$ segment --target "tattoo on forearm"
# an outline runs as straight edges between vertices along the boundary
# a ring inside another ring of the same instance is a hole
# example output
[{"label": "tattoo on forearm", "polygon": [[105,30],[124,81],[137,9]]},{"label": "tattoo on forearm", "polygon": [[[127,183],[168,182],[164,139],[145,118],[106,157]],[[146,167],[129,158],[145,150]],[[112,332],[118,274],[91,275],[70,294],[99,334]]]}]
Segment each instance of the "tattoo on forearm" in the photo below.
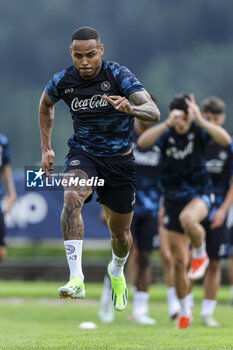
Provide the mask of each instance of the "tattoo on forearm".
[{"label": "tattoo on forearm", "polygon": [[143,92],[141,93],[136,93],[138,92],[134,93],[130,96],[130,100],[136,105],[140,105],[143,104],[147,102],[149,102],[147,98],[145,96]]},{"label": "tattoo on forearm", "polygon": [[130,95],[130,99],[136,107],[135,108],[132,114],[136,117],[141,120],[150,121],[159,121],[159,112],[156,106],[149,96],[148,92],[144,91],[139,91],[141,92],[136,92]]}]

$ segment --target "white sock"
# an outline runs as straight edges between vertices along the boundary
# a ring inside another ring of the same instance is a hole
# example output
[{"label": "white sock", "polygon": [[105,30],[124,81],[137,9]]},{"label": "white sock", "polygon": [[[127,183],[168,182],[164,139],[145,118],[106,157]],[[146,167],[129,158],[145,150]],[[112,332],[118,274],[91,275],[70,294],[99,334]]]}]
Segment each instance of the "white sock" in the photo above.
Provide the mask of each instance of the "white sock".
[{"label": "white sock", "polygon": [[193,258],[196,259],[200,259],[205,257],[206,255],[206,242],[204,241],[201,246],[197,248],[193,247]]},{"label": "white sock", "polygon": [[175,299],[177,299],[176,291],[175,287],[168,287],[166,291],[167,295],[167,298],[168,302],[171,302]]},{"label": "white sock", "polygon": [[109,276],[105,275],[104,279],[103,288],[101,296],[101,304],[104,304],[109,302],[110,304],[111,302],[111,293],[112,295],[111,282]]},{"label": "white sock", "polygon": [[201,316],[212,316],[216,307],[217,302],[216,300],[212,300],[204,299],[202,302]]},{"label": "white sock", "polygon": [[64,243],[68,265],[70,270],[70,279],[73,277],[77,277],[82,279],[83,280],[84,280],[84,276],[82,270],[82,252],[83,240],[65,240]]},{"label": "white sock", "polygon": [[122,258],[117,257],[114,253],[112,250],[112,255],[113,259],[112,264],[110,269],[111,273],[114,278],[120,278],[123,272],[124,266],[127,260],[129,253],[128,253],[126,257]]},{"label": "white sock", "polygon": [[187,317],[189,317],[191,313],[190,302],[189,304],[189,299],[188,294],[185,298],[181,299],[179,299],[180,304],[181,308],[181,315]]},{"label": "white sock", "polygon": [[233,285],[230,286],[231,300],[233,300]]},{"label": "white sock", "polygon": [[168,310],[168,314],[171,316],[175,314],[179,313],[180,309],[180,305],[179,300],[177,297],[176,291],[175,287],[168,287],[166,291],[167,295]]},{"label": "white sock", "polygon": [[135,316],[147,315],[148,313],[148,307],[149,293],[140,291],[138,291],[134,293],[133,308],[132,314]]},{"label": "white sock", "polygon": [[194,297],[193,293],[191,293],[187,295],[189,301],[189,305],[191,309],[194,307]]},{"label": "white sock", "polygon": [[132,289],[132,290],[133,298],[134,296],[137,291],[137,287],[133,285],[131,289]]}]

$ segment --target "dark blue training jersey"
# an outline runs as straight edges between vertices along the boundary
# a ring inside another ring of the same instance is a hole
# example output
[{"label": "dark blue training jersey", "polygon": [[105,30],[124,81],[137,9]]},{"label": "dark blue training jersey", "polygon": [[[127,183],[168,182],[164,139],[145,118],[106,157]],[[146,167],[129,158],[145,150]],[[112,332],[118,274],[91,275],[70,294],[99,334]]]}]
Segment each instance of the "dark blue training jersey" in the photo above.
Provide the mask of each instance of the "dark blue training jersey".
[{"label": "dark blue training jersey", "polygon": [[155,145],[152,147],[144,149],[140,148],[137,144],[137,140],[139,136],[134,131],[133,142],[133,150],[135,158],[137,179],[136,182],[136,204],[134,214],[136,216],[144,216],[156,217],[158,213],[160,197],[160,159],[161,153],[159,147]]},{"label": "dark blue training jersey", "polygon": [[126,152],[131,148],[134,119],[133,116],[115,110],[108,102],[103,99],[103,95],[118,95],[128,97],[134,92],[144,90],[143,86],[131,72],[125,67],[113,62],[102,60],[102,66],[99,74],[95,78],[88,80],[81,78],[79,73],[73,65],[54,75],[53,79],[50,80],[46,88],[47,96],[54,102],[63,99],[69,107],[73,121],[74,135],[68,142],[69,147],[73,149],[81,149],[95,156],[117,156]]},{"label": "dark blue training jersey", "polygon": [[[8,144],[8,140],[6,136],[2,134],[0,134],[0,171],[1,171],[3,166],[7,164],[9,164],[10,160],[9,149]],[[5,193],[4,189],[0,180],[0,198],[2,198]]]},{"label": "dark blue training jersey", "polygon": [[205,154],[207,161],[207,168],[210,174],[212,182],[213,193],[215,194],[215,201],[218,206],[221,205],[229,189],[231,177],[233,176],[233,141],[231,145],[232,146],[224,147],[212,141],[208,143],[205,150]]},{"label": "dark blue training jersey", "polygon": [[195,197],[202,194],[211,192],[211,180],[206,167],[206,159],[204,153],[206,144],[210,141],[210,136],[193,121],[189,130],[186,134],[182,135],[177,134],[174,128],[170,128],[157,140],[156,144],[160,147],[162,154],[162,187],[164,196],[169,199],[175,201],[183,201],[190,200]]}]

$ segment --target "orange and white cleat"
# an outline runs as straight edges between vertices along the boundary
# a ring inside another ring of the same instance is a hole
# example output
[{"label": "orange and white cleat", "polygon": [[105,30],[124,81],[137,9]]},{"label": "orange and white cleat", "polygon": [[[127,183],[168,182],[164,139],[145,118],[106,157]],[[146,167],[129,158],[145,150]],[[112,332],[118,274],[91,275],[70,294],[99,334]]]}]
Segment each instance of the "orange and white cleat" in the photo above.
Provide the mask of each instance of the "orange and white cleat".
[{"label": "orange and white cleat", "polygon": [[176,329],[184,329],[188,328],[190,324],[192,321],[192,312],[189,317],[188,317],[181,315],[179,316],[178,321],[176,327]]},{"label": "orange and white cleat", "polygon": [[202,278],[205,274],[207,268],[209,264],[209,259],[207,253],[206,256],[203,258],[198,258],[192,259],[190,269],[188,273],[188,278],[192,280],[197,280]]}]

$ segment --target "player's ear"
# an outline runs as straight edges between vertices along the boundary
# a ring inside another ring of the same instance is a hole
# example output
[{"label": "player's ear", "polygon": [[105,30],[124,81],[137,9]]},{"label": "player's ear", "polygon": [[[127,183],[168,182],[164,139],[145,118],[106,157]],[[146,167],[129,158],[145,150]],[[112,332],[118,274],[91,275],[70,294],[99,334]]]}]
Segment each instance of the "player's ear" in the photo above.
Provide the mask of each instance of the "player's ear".
[{"label": "player's ear", "polygon": [[104,51],[104,45],[102,43],[100,46],[101,53],[101,57],[103,55]]},{"label": "player's ear", "polygon": [[226,115],[224,113],[223,115],[223,125],[225,123],[226,119]]},{"label": "player's ear", "polygon": [[70,46],[70,53],[72,57],[72,51],[73,53],[72,49],[72,46]]}]

